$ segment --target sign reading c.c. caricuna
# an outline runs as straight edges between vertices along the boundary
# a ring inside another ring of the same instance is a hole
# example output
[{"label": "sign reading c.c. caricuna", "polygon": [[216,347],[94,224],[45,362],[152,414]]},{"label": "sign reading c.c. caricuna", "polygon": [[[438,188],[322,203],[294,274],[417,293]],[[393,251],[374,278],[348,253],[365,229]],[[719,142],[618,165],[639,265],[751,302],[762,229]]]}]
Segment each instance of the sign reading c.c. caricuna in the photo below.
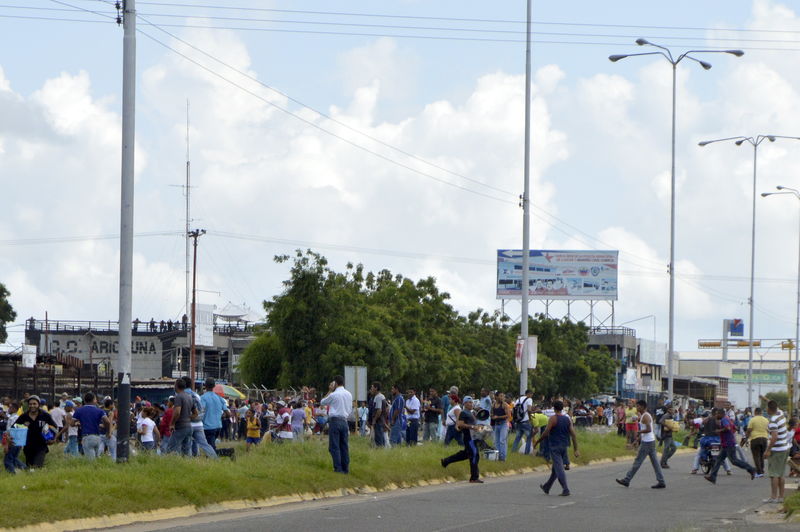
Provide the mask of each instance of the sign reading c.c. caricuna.
[{"label": "sign reading c.c. caricuna", "polygon": [[[529,250],[529,295],[530,299],[547,300],[618,300],[618,251],[577,251]],[[497,283],[496,290],[498,299],[520,299],[522,295],[522,250],[497,250]]]}]

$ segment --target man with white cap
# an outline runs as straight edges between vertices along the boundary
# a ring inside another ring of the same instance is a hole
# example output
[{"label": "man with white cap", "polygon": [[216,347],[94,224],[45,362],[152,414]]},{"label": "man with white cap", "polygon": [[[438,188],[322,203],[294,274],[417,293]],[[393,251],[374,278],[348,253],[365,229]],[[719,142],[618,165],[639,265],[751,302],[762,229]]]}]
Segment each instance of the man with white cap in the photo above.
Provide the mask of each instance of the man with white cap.
[{"label": "man with white cap", "polygon": [[470,483],[483,483],[479,476],[479,470],[478,466],[479,458],[479,452],[471,436],[471,431],[477,428],[480,430],[472,413],[473,401],[473,397],[465,396],[463,402],[464,407],[459,415],[456,425],[457,430],[462,434],[464,445],[464,449],[448,457],[441,459],[441,465],[445,468],[452,463],[465,460],[469,460],[470,466]]}]

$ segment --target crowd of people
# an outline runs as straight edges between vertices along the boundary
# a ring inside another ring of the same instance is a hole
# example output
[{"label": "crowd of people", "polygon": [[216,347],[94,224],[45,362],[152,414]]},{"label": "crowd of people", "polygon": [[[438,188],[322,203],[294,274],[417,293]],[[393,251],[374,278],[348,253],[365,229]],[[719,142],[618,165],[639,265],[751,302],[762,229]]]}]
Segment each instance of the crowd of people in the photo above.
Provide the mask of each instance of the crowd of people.
[{"label": "crowd of people", "polygon": [[[176,379],[175,392],[165,403],[153,403],[137,397],[131,408],[131,441],[136,452],[217,458],[224,453],[217,448],[218,441],[243,440],[245,452],[264,442],[282,444],[327,435],[335,472],[349,473],[349,437],[352,433],[369,439],[376,449],[437,442],[447,446],[454,442],[464,449],[441,460],[443,468],[460,461],[469,461],[471,482],[480,483],[479,462],[482,456],[504,462],[510,452],[539,455],[552,464],[551,478],[540,487],[546,494],[558,480],[564,495],[569,495],[565,473],[570,468],[569,447],[579,454],[575,427],[603,426],[618,433],[637,454],[630,471],[616,482],[628,488],[641,465],[648,459],[654,470],[657,490],[666,487],[663,472],[679,445],[697,448],[691,473],[697,474],[705,463],[705,479],[715,484],[720,467],[731,475],[731,464],[745,470],[754,478],[770,475],[772,490],[768,502],[781,502],[784,496],[784,470],[788,463],[790,476],[800,476],[800,423],[784,414],[773,401],[765,409],[704,408],[700,403],[677,407],[662,399],[654,405],[632,400],[602,404],[555,398],[534,398],[531,390],[517,397],[488,389],[462,396],[455,385],[441,395],[434,387],[419,395],[417,390],[391,386],[387,399],[380,382],[371,383],[368,401],[355,403],[339,375],[330,384],[329,393],[320,400],[314,390],[305,389],[300,394],[246,401],[225,399],[216,393],[214,379],[206,379],[202,393],[195,391],[189,378]],[[52,406],[36,395],[27,395],[17,402],[5,397],[0,408],[6,471],[44,467],[46,454],[59,442],[66,456],[83,456],[90,460],[107,453],[116,459],[118,413],[114,399],[87,393],[82,398],[64,395]],[[746,460],[744,449],[750,447],[753,465]],[[681,442],[676,439],[678,431],[688,432]]]}]

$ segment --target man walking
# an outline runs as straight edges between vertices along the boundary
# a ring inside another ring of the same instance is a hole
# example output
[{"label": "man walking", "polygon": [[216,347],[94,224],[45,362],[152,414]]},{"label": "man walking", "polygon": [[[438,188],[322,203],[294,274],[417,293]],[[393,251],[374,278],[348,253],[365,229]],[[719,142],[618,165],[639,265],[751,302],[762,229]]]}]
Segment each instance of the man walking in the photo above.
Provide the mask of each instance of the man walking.
[{"label": "man walking", "polygon": [[736,452],[736,429],[733,421],[725,415],[725,411],[720,408],[714,409],[714,415],[717,422],[717,432],[720,438],[721,449],[709,474],[703,477],[714,485],[716,483],[717,473],[725,458],[729,459],[730,463],[749,472],[752,480],[755,476],[756,470],[749,464],[739,459]]},{"label": "man walking", "polygon": [[344,388],[344,377],[338,374],[329,385],[330,393],[322,399],[320,404],[329,408],[328,422],[329,426],[329,451],[332,457],[334,472],[349,474],[349,434],[347,419],[351,412],[353,402],[351,393]]},{"label": "man walking", "polygon": [[398,385],[392,385],[392,391],[393,399],[389,415],[390,419],[391,432],[390,433],[390,441],[392,445],[401,445],[403,437],[402,433],[403,415],[405,406],[405,402]]},{"label": "man walking", "polygon": [[407,391],[408,399],[405,404],[405,410],[407,417],[406,442],[408,446],[414,446],[418,444],[418,439],[421,405],[419,400],[416,396],[414,388]]},{"label": "man walking", "polygon": [[783,503],[785,492],[785,474],[786,464],[791,446],[791,440],[787,427],[787,421],[783,412],[779,409],[776,401],[770,400],[767,405],[769,420],[768,428],[770,437],[765,456],[768,461],[768,472],[771,483],[771,497],[763,502],[772,503]]},{"label": "man walking", "polygon": [[178,451],[184,456],[190,455],[193,430],[191,423],[193,404],[191,396],[186,393],[186,384],[183,378],[177,378],[175,384],[175,389],[176,393],[173,399],[173,413],[169,427],[171,434],[167,448],[167,453]]},{"label": "man walking", "polygon": [[673,438],[673,430],[677,424],[674,419],[672,406],[668,404],[665,407],[660,421],[661,431],[661,439],[663,447],[660,466],[661,465],[662,469],[669,469],[668,461],[676,451],[677,448]]},{"label": "man walking", "polygon": [[564,463],[568,461],[567,455],[570,442],[572,440],[575,457],[579,457],[577,437],[569,415],[563,414],[563,402],[557,399],[553,405],[555,415],[549,418],[546,428],[533,446],[537,446],[542,440],[547,439],[549,443],[549,451],[552,462],[551,474],[547,482],[539,486],[545,494],[549,494],[550,490],[557,478],[562,488],[561,496],[569,496],[570,492],[567,483],[564,467]]},{"label": "man walking", "polygon": [[79,423],[82,440],[83,453],[89,460],[93,460],[101,455],[101,433],[106,432],[110,423],[106,415],[105,411],[98,407],[96,403],[96,396],[91,392],[87,392],[84,396],[84,405],[79,408],[72,414],[72,418]]},{"label": "man walking", "polygon": [[766,451],[769,436],[768,429],[769,420],[763,416],[761,407],[757,407],[754,411],[754,416],[748,422],[744,438],[742,440],[741,445],[743,446],[747,440],[750,446],[757,478],[764,476],[764,455]]},{"label": "man walking", "polygon": [[439,434],[439,417],[442,413],[442,403],[439,397],[436,389],[430,388],[428,398],[423,409],[424,414],[423,425],[423,441],[437,441]]},{"label": "man walking", "polygon": [[519,397],[515,403],[512,411],[512,415],[515,426],[516,434],[515,439],[512,445],[512,452],[517,452],[523,436],[526,438],[525,455],[530,454],[532,443],[532,427],[530,419],[530,415],[532,412],[532,390],[527,389],[524,396]]},{"label": "man walking", "polygon": [[193,389],[194,383],[187,375],[184,379],[186,388],[185,393],[191,398],[192,402],[193,411],[191,419],[192,435],[192,455],[197,456],[199,451],[204,452],[209,458],[218,459],[215,449],[210,446],[206,439],[203,422],[204,416],[204,412],[200,396]]},{"label": "man walking", "polygon": [[479,453],[474,441],[472,440],[470,431],[476,428],[475,419],[471,412],[473,405],[473,400],[470,396],[466,396],[463,401],[463,408],[460,413],[456,423],[456,427],[463,437],[464,449],[448,457],[441,459],[441,465],[445,468],[452,463],[465,460],[469,460],[470,466],[470,483],[484,483],[479,477]]},{"label": "man walking", "polygon": [[647,403],[643,400],[639,400],[636,404],[637,416],[639,420],[638,432],[639,446],[638,453],[631,468],[623,479],[615,479],[617,483],[629,488],[630,482],[646,458],[649,457],[652,466],[656,476],[657,484],[650,486],[654,489],[664,489],[666,485],[657,455],[655,436],[653,429],[654,421],[652,416],[647,410]]},{"label": "man walking", "polygon": [[202,420],[203,429],[207,443],[216,451],[216,441],[222,427],[222,418],[223,414],[230,416],[226,401],[214,392],[215,381],[211,376],[205,379],[204,387],[205,391],[201,398],[201,405],[204,412]]}]

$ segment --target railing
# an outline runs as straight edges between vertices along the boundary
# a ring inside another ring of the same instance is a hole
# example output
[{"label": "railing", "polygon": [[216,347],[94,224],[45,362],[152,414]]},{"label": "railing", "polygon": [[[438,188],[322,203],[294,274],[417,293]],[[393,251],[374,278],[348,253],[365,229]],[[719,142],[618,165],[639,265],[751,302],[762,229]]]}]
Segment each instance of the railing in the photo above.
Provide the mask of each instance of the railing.
[{"label": "railing", "polygon": [[[87,333],[92,331],[101,332],[115,332],[119,331],[118,321],[84,321],[62,320],[39,320],[31,318],[26,321],[26,330],[34,330],[54,332],[78,332]],[[131,324],[131,329],[137,332],[154,333],[188,330],[190,323],[184,324],[178,321],[165,320],[140,321],[134,320]],[[241,322],[228,322],[214,323],[213,329],[216,334],[231,335],[236,333],[251,332],[254,326],[263,324],[239,321]]]},{"label": "railing", "polygon": [[636,330],[628,327],[617,327],[594,327],[590,329],[590,334],[595,335],[618,335],[636,337]]}]

